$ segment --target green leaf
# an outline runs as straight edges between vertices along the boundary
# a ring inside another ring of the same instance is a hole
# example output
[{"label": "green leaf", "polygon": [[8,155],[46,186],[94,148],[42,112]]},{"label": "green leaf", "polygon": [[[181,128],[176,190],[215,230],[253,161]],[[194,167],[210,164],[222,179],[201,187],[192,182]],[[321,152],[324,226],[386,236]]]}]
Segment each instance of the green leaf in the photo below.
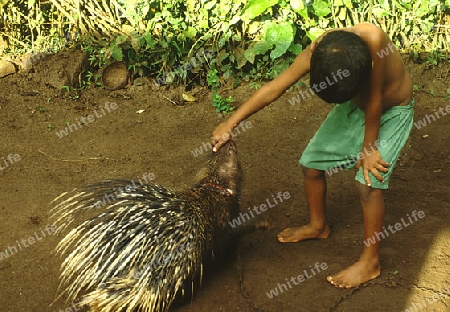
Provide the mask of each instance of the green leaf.
[{"label": "green leaf", "polygon": [[328,3],[324,1],[320,0],[314,0],[313,9],[314,7],[314,12],[317,16],[322,17],[329,15],[331,13],[331,9]]},{"label": "green leaf", "polygon": [[240,35],[239,34],[235,34],[232,36],[233,40],[237,41],[241,41],[242,39]]},{"label": "green leaf", "polygon": [[320,28],[311,28],[309,29],[311,30],[307,31],[307,35],[310,39],[312,41],[316,40],[319,37],[324,33],[325,33],[325,30]]},{"label": "green leaf", "polygon": [[209,11],[210,10],[216,5],[216,1],[211,1],[207,3],[204,5],[204,8]]},{"label": "green leaf", "polygon": [[114,60],[118,61],[122,61],[123,57],[123,55],[122,51],[120,47],[116,45],[115,45],[111,47],[111,55],[114,59]]},{"label": "green leaf", "polygon": [[197,30],[193,27],[189,26],[183,33],[185,37],[190,38],[195,38],[197,34]]},{"label": "green leaf", "polygon": [[300,53],[303,49],[302,45],[300,44],[298,44],[292,43],[288,50],[289,51],[295,54],[296,55]]},{"label": "green leaf", "polygon": [[275,46],[275,49],[271,52],[270,56],[272,59],[276,59],[285,53],[290,46],[293,41],[294,36],[294,32],[292,26],[289,22],[284,22],[279,24],[277,23],[271,23],[266,31],[265,36],[266,42],[270,45]]},{"label": "green leaf", "polygon": [[208,20],[203,20],[199,21],[199,27],[202,28],[209,28]]},{"label": "green leaf", "polygon": [[238,68],[240,68],[245,65],[248,60],[251,64],[254,64],[255,56],[256,56],[255,52],[253,48],[248,48],[250,49],[245,50],[243,54],[244,57],[240,62],[238,58]]},{"label": "green leaf", "polygon": [[253,52],[255,55],[264,54],[269,50],[271,49],[273,45],[269,43],[264,40],[256,42],[253,46]]},{"label": "green leaf", "polygon": [[236,59],[237,63],[237,67],[238,69],[242,67],[246,64],[247,60],[251,60],[251,64],[252,62],[253,64],[254,56],[253,57],[250,55],[246,55],[247,51],[251,49],[247,49],[246,51],[243,51],[243,48],[239,47],[238,47],[232,51]]},{"label": "green leaf", "polygon": [[230,20],[229,24],[230,22],[230,25],[234,25],[235,24],[241,19],[240,16],[236,15]]},{"label": "green leaf", "polygon": [[306,5],[306,4],[305,0],[294,0],[290,1],[291,6],[294,12],[298,13],[300,15],[306,20],[304,24],[304,25],[309,23],[306,22],[310,19],[308,15],[308,8]]},{"label": "green leaf", "polygon": [[131,39],[131,45],[133,49],[134,49],[136,53],[140,53],[139,52],[141,48],[141,42],[139,37],[134,37],[132,38]]},{"label": "green leaf", "polygon": [[417,17],[422,17],[428,14],[428,10],[424,8],[421,7],[417,9],[414,14],[416,18]]},{"label": "green leaf", "polygon": [[143,36],[144,39],[148,47],[153,48],[155,44],[150,32],[146,32]]},{"label": "green leaf", "polygon": [[290,0],[290,4],[293,10],[297,12],[304,9],[305,7],[305,5],[304,0]]},{"label": "green leaf", "polygon": [[248,27],[248,32],[249,34],[253,34],[257,33],[257,32],[260,28],[262,24],[263,23],[256,21],[254,21],[250,23]]},{"label": "green leaf", "polygon": [[241,18],[244,20],[249,21],[256,17],[260,15],[270,7],[278,3],[278,0],[249,0],[244,8],[242,12],[243,12]]},{"label": "green leaf", "polygon": [[116,37],[115,42],[118,45],[123,43],[127,41],[127,36],[125,35],[120,35]]}]

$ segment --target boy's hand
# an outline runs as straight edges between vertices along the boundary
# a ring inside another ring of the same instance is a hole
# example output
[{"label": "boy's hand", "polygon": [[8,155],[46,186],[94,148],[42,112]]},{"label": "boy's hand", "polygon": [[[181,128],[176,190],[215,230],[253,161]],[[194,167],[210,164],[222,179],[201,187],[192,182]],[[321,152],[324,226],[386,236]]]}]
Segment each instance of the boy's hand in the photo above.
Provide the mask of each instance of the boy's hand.
[{"label": "boy's hand", "polygon": [[384,178],[380,174],[380,172],[388,172],[389,164],[382,159],[379,151],[377,150],[372,153],[368,154],[362,151],[363,157],[358,160],[356,167],[358,170],[362,165],[363,171],[364,179],[367,185],[367,186],[371,187],[371,182],[369,176],[369,172],[378,180],[384,184]]},{"label": "boy's hand", "polygon": [[226,123],[220,123],[213,132],[212,135],[212,140],[213,152],[215,152],[219,150],[221,146],[225,144],[232,137],[231,132],[232,134],[233,127],[231,127]]}]

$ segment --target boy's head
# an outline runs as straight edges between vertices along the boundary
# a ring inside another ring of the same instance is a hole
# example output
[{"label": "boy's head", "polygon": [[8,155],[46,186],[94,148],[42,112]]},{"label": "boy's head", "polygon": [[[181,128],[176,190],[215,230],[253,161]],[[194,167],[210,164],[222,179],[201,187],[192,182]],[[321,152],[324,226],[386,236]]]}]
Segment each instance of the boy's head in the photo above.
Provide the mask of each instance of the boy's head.
[{"label": "boy's head", "polygon": [[[315,94],[328,103],[343,103],[353,98],[370,76],[372,67],[372,58],[368,46],[357,34],[346,31],[338,30],[327,33],[317,45],[312,54],[310,68],[310,84],[312,89],[316,91],[321,90]],[[318,88],[321,82],[325,83],[326,87]],[[341,73],[347,70],[345,77]],[[336,75],[339,71],[340,75]],[[313,87],[315,83],[317,87]]]}]

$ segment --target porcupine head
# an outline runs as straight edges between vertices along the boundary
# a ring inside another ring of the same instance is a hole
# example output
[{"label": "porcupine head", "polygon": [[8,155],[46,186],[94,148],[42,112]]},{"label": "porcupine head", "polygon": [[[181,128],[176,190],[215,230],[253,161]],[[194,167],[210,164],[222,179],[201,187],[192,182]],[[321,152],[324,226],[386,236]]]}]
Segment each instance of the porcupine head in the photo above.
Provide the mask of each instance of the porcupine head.
[{"label": "porcupine head", "polygon": [[197,174],[196,178],[198,182],[192,190],[191,194],[200,202],[199,207],[203,207],[204,213],[209,216],[211,223],[212,231],[219,231],[229,227],[228,223],[232,218],[236,217],[239,211],[239,201],[241,178],[242,174],[235,143],[230,140],[220,148],[217,152],[213,152],[203,169]]},{"label": "porcupine head", "polygon": [[[200,170],[199,174],[196,175],[200,185],[215,185],[228,190],[234,199],[234,204],[228,204],[229,212],[226,219],[223,217],[216,217],[216,220],[226,221],[228,226],[228,221],[237,217],[240,210],[239,200],[240,196],[240,187],[242,179],[242,172],[236,149],[236,144],[230,140],[218,151],[212,153],[212,157],[208,162],[208,166]],[[236,228],[229,228],[229,233],[239,237],[257,230],[268,230],[270,226],[269,222],[260,218],[256,218]],[[223,228],[224,224],[223,222],[219,228]],[[226,197],[223,198],[225,201]]]},{"label": "porcupine head", "polygon": [[241,167],[239,162],[235,143],[230,140],[216,152],[212,152],[212,156],[209,160],[206,167],[202,168],[196,177],[200,184],[204,184],[213,186],[217,186],[217,188],[226,191],[235,196],[239,196],[242,174]]}]

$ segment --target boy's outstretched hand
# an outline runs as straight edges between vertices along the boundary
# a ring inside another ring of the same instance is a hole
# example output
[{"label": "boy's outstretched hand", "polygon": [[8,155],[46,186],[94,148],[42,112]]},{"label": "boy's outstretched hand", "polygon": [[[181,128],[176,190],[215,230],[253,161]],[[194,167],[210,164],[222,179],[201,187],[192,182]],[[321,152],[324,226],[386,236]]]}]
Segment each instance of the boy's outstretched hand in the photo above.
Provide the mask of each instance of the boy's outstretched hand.
[{"label": "boy's outstretched hand", "polygon": [[212,135],[212,142],[213,152],[217,152],[221,147],[223,145],[230,139],[231,139],[231,134],[233,129],[234,128],[229,126],[226,122],[219,124],[213,132]]},{"label": "boy's outstretched hand", "polygon": [[386,173],[388,171],[389,164],[382,159],[380,152],[377,150],[372,153],[368,154],[363,152],[364,157],[359,159],[356,165],[356,169],[359,169],[362,165],[364,178],[367,186],[371,187],[371,182],[369,176],[369,172],[378,180],[384,184],[384,178],[380,175],[380,171]]}]

